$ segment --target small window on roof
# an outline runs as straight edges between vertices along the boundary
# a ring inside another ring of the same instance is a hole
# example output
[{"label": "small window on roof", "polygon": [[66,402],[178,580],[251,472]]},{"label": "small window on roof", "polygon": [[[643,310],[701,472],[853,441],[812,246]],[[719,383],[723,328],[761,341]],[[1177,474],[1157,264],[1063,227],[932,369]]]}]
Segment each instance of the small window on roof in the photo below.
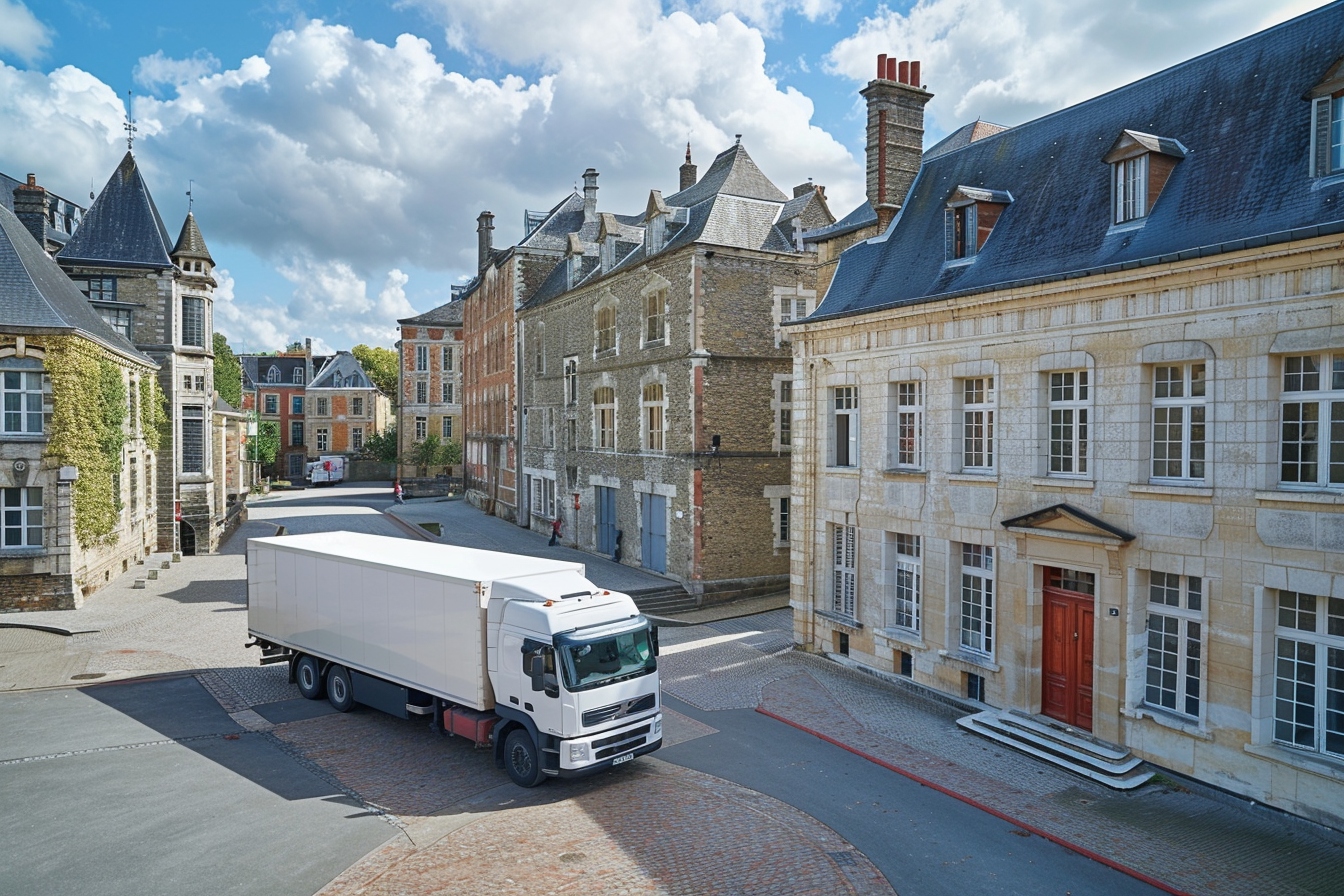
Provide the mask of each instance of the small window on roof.
[{"label": "small window on roof", "polygon": [[1145,218],[1151,211],[1176,165],[1188,152],[1177,139],[1161,137],[1125,129],[1102,160],[1111,166],[1112,197],[1111,210],[1111,224],[1118,225]]},{"label": "small window on roof", "polygon": [[1000,215],[1013,200],[1011,194],[1005,191],[963,186],[958,186],[949,199],[946,210],[946,260],[969,259],[975,257],[984,246]]},{"label": "small window on roof", "polygon": [[1323,79],[1306,95],[1311,104],[1310,174],[1314,177],[1321,177],[1344,172],[1344,58],[1330,67]]}]

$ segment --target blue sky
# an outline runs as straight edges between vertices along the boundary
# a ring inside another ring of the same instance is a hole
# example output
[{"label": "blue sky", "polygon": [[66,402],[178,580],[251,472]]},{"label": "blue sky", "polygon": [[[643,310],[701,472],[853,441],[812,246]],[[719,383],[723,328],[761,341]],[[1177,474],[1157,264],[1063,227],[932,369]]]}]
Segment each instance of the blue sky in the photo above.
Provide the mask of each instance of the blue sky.
[{"label": "blue sky", "polygon": [[862,201],[863,113],[857,92],[871,76],[878,52],[922,60],[925,85],[935,94],[926,114],[926,145],[976,117],[1011,126],[1080,101],[1319,6],[1314,0],[1127,0],[930,0],[885,4],[816,0],[402,0],[273,0],[199,4],[150,0],[0,0],[0,171],[20,179],[31,171],[45,187],[82,204],[105,183],[125,150],[127,91],[138,128],[135,152],[170,232],[177,233],[192,184],[196,216],[221,272],[215,323],[237,350],[270,350],[306,336],[324,350],[393,342],[396,321],[447,301],[450,286],[474,273],[476,215],[485,208],[496,213],[496,246],[519,239],[524,209],[545,210],[565,197],[589,165],[600,170],[599,208],[626,213],[642,211],[649,189],[673,190],[687,139],[702,170],[737,134],[764,171],[785,191],[809,178],[823,185],[838,217]]}]

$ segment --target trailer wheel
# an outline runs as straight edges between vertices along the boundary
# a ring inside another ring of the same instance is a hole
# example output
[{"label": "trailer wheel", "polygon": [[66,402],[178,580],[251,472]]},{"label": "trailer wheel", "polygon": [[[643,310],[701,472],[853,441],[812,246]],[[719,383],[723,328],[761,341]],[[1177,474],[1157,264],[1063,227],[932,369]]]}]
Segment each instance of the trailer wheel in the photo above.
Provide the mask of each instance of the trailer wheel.
[{"label": "trailer wheel", "polygon": [[337,665],[332,665],[328,671],[326,685],[328,699],[333,708],[340,712],[348,712],[354,705],[353,691],[349,672],[344,667]]},{"label": "trailer wheel", "polygon": [[517,785],[528,788],[535,787],[543,781],[545,776],[539,760],[539,754],[537,748],[528,732],[521,728],[516,728],[508,734],[505,743],[505,766],[511,780]]},{"label": "trailer wheel", "polygon": [[302,696],[307,699],[312,700],[320,699],[324,694],[324,683],[322,678],[318,661],[313,657],[306,655],[299,657],[295,665],[295,680]]}]

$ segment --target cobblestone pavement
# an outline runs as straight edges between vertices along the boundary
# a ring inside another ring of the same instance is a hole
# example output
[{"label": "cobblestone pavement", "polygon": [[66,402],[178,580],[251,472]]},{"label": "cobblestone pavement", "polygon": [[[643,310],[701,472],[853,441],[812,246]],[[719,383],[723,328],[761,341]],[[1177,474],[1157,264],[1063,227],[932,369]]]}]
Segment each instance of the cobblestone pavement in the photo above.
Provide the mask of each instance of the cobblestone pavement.
[{"label": "cobblestone pavement", "polygon": [[[337,715],[300,700],[283,667],[257,665],[257,653],[246,650],[243,545],[248,536],[334,527],[404,535],[394,523],[366,508],[334,506],[315,514],[310,493],[294,493],[253,506],[250,519],[218,555],[186,558],[136,590],[130,575],[97,592],[79,612],[0,616],[0,689],[71,686],[88,681],[190,669],[250,735],[271,738],[390,823],[389,842],[334,879],[323,894],[518,893],[892,893],[891,887],[868,861],[826,827],[796,810],[733,784],[648,757],[595,779],[524,791],[510,785],[485,752],[426,733],[423,721],[397,720],[369,710]],[[703,710],[760,708],[884,763],[1187,892],[1203,894],[1344,894],[1344,836],[1171,778],[1131,793],[1119,794],[958,729],[959,707],[792,648],[788,609],[662,629],[661,667],[665,691]],[[519,538],[545,547],[545,539],[469,509],[461,523],[497,543],[479,545],[516,551]],[[668,742],[707,735],[712,729],[669,710],[666,723]],[[314,717],[280,720],[295,705],[321,713]],[[7,626],[46,625],[70,635]]]}]

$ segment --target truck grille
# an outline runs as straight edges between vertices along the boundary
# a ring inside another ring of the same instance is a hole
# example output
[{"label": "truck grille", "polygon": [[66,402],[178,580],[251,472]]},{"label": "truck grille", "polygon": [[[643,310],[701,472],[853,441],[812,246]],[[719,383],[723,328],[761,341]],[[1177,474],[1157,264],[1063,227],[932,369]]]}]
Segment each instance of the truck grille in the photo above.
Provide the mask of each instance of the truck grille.
[{"label": "truck grille", "polygon": [[608,706],[587,711],[582,716],[582,723],[585,727],[599,724],[615,719],[622,718],[652,709],[655,705],[655,694],[650,694]]},{"label": "truck grille", "polygon": [[593,742],[594,754],[594,759],[599,760],[630,751],[646,743],[651,729],[651,725],[645,725],[635,729],[605,738],[598,739]]}]

